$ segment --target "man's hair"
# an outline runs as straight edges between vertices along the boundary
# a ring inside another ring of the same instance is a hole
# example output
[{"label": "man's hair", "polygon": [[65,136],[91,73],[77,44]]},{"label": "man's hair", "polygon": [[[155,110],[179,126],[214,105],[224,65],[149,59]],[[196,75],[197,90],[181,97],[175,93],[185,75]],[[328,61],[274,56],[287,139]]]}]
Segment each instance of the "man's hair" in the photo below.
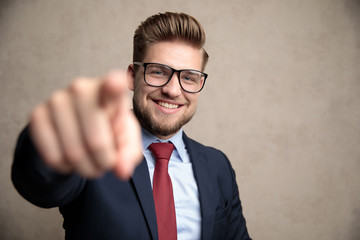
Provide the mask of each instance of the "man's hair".
[{"label": "man's hair", "polygon": [[164,41],[180,40],[188,44],[201,50],[203,57],[202,71],[204,69],[208,60],[208,55],[203,47],[205,43],[205,33],[200,23],[193,17],[184,13],[165,12],[154,15],[145,20],[135,31],[133,42],[133,62],[141,62],[145,56],[147,48],[153,44]]}]

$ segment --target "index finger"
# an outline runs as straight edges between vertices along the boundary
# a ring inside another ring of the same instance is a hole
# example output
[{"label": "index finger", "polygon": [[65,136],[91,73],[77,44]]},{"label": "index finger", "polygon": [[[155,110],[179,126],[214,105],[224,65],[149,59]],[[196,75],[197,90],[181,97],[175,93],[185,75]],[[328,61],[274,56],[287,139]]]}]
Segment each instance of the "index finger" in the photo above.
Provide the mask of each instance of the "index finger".
[{"label": "index finger", "polygon": [[107,112],[112,119],[117,115],[121,114],[130,108],[130,103],[127,76],[126,72],[118,70],[111,72],[104,77],[100,91],[100,104]]}]

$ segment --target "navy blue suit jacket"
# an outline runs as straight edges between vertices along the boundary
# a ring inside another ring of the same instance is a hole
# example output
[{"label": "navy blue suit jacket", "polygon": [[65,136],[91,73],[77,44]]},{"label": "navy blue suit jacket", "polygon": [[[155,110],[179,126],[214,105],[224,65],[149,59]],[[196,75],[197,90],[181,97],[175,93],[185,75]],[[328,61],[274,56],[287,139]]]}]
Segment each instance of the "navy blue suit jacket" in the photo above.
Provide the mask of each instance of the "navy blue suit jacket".
[{"label": "navy blue suit jacket", "polygon": [[[20,135],[16,149],[12,171],[13,184],[22,196],[35,205],[46,208],[58,207],[64,218],[65,239],[132,239],[137,240],[158,239],[157,227],[153,196],[147,164],[144,159],[137,168],[129,181],[121,181],[111,172],[105,174],[102,178],[94,180],[87,180],[75,174],[69,175],[61,175],[46,167],[40,159],[30,139],[27,128]],[[190,155],[199,192],[202,221],[201,240],[214,239],[233,239],[246,240],[250,239],[243,214],[234,172],[228,159],[223,153],[213,148],[207,147],[189,138],[184,134],[183,138]]]}]

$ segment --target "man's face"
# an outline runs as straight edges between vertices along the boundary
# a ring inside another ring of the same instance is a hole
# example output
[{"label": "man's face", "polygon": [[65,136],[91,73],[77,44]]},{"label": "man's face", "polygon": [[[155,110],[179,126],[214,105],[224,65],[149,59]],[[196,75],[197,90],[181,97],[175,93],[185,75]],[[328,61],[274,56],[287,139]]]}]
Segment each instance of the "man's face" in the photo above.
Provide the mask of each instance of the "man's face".
[{"label": "man's face", "polygon": [[[142,126],[157,137],[165,139],[169,138],[178,132],[183,125],[190,121],[196,110],[199,93],[188,93],[181,89],[179,82],[178,74],[174,73],[170,81],[164,87],[153,87],[146,84],[144,80],[144,67],[140,67],[136,73],[130,84],[130,88],[134,91],[133,102],[134,111]],[[175,69],[189,69],[202,70],[202,55],[200,50],[184,43],[179,41],[167,41],[153,44],[147,50],[143,62],[148,63],[159,63],[167,65]],[[129,70],[134,69],[130,65]]]}]

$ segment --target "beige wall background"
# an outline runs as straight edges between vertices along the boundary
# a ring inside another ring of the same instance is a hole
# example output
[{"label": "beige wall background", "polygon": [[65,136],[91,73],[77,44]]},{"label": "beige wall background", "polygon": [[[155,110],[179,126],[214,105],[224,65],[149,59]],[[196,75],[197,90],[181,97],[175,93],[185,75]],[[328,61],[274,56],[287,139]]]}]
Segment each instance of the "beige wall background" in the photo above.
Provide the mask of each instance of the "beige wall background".
[{"label": "beige wall background", "polygon": [[195,139],[223,150],[229,157],[236,171],[240,193],[249,230],[255,240],[360,240],[360,8],[360,0],[305,0],[301,1],[273,0],[228,0],[170,1],[166,0],[146,1],[115,0],[91,1],[19,0],[1,0],[0,5],[0,138],[0,238],[5,240],[30,239],[63,239],[62,219],[57,209],[40,209],[27,202],[15,191],[10,180],[10,170],[15,142],[19,131],[26,124],[29,112],[38,102],[46,99],[55,89],[66,86],[76,75],[99,76],[114,68],[126,68],[131,61],[132,36],[135,29],[145,18],[157,12],[172,11],[182,11],[193,15],[201,21],[207,33],[207,49],[210,55],[210,61],[206,70],[210,76],[201,97],[197,115],[186,128],[187,133]]}]

